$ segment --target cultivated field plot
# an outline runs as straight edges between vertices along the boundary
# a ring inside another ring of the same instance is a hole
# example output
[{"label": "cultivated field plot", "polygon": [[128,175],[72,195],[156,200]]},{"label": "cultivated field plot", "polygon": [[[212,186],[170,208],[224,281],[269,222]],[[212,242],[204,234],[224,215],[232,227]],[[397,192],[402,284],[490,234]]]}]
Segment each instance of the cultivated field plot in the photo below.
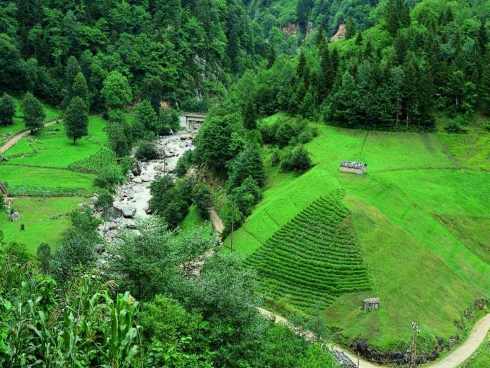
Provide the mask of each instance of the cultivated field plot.
[{"label": "cultivated field plot", "polygon": [[[61,239],[63,231],[70,225],[70,212],[82,202],[85,198],[76,197],[46,198],[26,197],[15,199],[15,207],[21,214],[21,219],[17,222],[12,222],[8,221],[7,215],[3,213],[0,214],[0,228],[4,233],[6,242],[12,241],[25,244],[30,252],[35,254],[38,245],[42,242],[49,244],[54,249]],[[21,229],[21,223],[25,226],[24,230]]]},{"label": "cultivated field plot", "polygon": [[[373,346],[383,350],[394,349],[410,339],[410,321],[415,320],[420,323],[429,345],[435,342],[437,337],[447,338],[463,333],[454,324],[477,298],[490,296],[490,267],[488,255],[490,251],[490,146],[487,144],[490,134],[477,126],[466,135],[377,132],[366,132],[318,125],[320,135],[306,146],[316,165],[302,176],[281,173],[267,161],[268,181],[264,198],[241,228],[233,234],[233,249],[244,258],[259,255],[272,237],[314,201],[338,189],[346,192],[342,202],[349,210],[362,257],[369,276],[371,291],[346,293],[334,299],[330,305],[321,312],[331,326],[337,327],[347,342],[359,338],[367,339]],[[339,173],[339,165],[342,160],[360,160],[368,163],[368,173],[364,176]],[[362,312],[362,300],[367,296],[380,297],[381,310],[371,313]],[[271,258],[268,267],[273,271],[275,263]],[[230,236],[224,243],[229,246]]]},{"label": "cultivated field plot", "polygon": [[[29,136],[22,139],[4,155],[8,160],[0,163],[0,181],[6,183],[10,194],[14,199],[14,208],[20,212],[21,220],[11,224],[4,215],[0,215],[0,227],[4,233],[7,241],[14,240],[26,244],[31,253],[35,253],[37,246],[42,242],[46,242],[55,249],[62,233],[71,224],[68,215],[94,191],[94,180],[97,170],[114,159],[112,152],[107,147],[107,137],[105,131],[106,122],[98,116],[91,116],[89,122],[89,135],[75,144],[66,137],[62,122],[45,128],[38,137]],[[24,224],[26,230],[20,231],[20,224]]]},{"label": "cultivated field plot", "polygon": [[352,227],[349,211],[338,198],[339,194],[320,198],[302,211],[276,233],[256,252],[245,261],[258,271],[262,292],[273,300],[285,302],[303,310],[308,313],[315,313],[319,308],[323,309],[332,303],[337,296],[347,293],[370,290],[368,277]]}]

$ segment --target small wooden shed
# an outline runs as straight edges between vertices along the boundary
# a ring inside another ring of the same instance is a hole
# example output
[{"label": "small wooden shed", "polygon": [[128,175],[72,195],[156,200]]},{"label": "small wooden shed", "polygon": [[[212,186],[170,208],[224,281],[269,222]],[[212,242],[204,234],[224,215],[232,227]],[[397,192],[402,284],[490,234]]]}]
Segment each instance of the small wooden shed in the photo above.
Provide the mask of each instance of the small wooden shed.
[{"label": "small wooden shed", "polygon": [[340,165],[340,171],[346,173],[353,173],[359,175],[364,175],[367,171],[367,164],[363,162],[355,161],[342,161]]},{"label": "small wooden shed", "polygon": [[376,297],[371,297],[373,298],[367,298],[363,300],[363,308],[366,312],[378,310],[380,306],[380,299]]}]

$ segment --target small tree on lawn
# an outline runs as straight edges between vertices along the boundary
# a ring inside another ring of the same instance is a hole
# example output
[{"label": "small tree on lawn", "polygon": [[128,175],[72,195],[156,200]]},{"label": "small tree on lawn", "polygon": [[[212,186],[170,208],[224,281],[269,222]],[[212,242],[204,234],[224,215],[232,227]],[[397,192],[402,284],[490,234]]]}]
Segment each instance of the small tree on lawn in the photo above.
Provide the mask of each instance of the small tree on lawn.
[{"label": "small tree on lawn", "polygon": [[7,94],[4,94],[0,100],[0,125],[9,125],[13,124],[13,118],[15,114],[15,104],[13,98]]},{"label": "small tree on lawn", "polygon": [[74,97],[70,103],[65,113],[65,127],[68,138],[73,139],[73,143],[76,144],[76,140],[88,135],[88,115],[87,108],[84,101],[79,97]]},{"label": "small tree on lawn", "polygon": [[22,109],[23,109],[25,125],[27,129],[31,130],[31,132],[35,134],[40,131],[43,127],[43,123],[46,116],[42,105],[38,99],[28,92],[25,96],[22,102]]}]

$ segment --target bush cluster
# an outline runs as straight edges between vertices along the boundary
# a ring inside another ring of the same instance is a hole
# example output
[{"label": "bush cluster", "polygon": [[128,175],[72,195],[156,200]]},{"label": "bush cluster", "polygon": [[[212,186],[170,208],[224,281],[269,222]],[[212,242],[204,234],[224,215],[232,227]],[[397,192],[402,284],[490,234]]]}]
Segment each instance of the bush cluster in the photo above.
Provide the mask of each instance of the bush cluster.
[{"label": "bush cluster", "polygon": [[139,144],[139,145],[136,151],[135,155],[138,160],[145,161],[153,160],[158,159],[159,155],[155,145],[152,142],[144,141]]},{"label": "bush cluster", "polygon": [[195,203],[202,218],[207,219],[209,209],[212,205],[212,198],[210,190],[205,184],[198,182],[192,177],[174,180],[171,176],[166,175],[153,182],[151,186],[151,191],[152,197],[150,201],[150,208],[152,212],[163,218],[171,229],[175,228],[183,221],[187,214],[190,206]]},{"label": "bush cluster", "polygon": [[97,175],[94,180],[94,185],[100,188],[105,189],[112,192],[114,191],[117,185],[122,183],[124,179],[119,166],[115,165],[107,165],[105,168],[101,169]]},{"label": "bush cluster", "polygon": [[263,142],[266,144],[276,145],[280,147],[284,147],[288,145],[303,144],[307,143],[313,139],[318,133],[315,128],[308,126],[307,121],[303,120],[287,118],[289,119],[282,119],[272,124],[264,124],[259,128]]},{"label": "bush cluster", "polygon": [[282,158],[280,166],[283,171],[292,171],[303,172],[309,169],[312,164],[311,159],[307,150],[301,144],[287,151],[283,158]]}]

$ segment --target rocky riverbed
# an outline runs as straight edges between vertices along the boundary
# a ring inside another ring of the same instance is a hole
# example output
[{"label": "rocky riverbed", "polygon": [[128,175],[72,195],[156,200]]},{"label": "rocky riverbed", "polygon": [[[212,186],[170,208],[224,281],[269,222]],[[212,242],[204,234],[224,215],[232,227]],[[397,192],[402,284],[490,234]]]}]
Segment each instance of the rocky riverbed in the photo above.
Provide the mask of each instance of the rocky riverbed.
[{"label": "rocky riverbed", "polygon": [[196,131],[185,131],[169,136],[161,137],[156,140],[155,144],[159,153],[159,159],[144,162],[138,161],[133,169],[129,174],[126,182],[117,189],[115,194],[112,215],[110,220],[106,221],[99,226],[99,231],[101,235],[107,242],[111,242],[122,230],[129,229],[135,229],[137,221],[149,217],[149,203],[151,196],[150,189],[151,183],[160,177],[174,172],[178,159],[186,152],[193,149],[193,141]]}]

